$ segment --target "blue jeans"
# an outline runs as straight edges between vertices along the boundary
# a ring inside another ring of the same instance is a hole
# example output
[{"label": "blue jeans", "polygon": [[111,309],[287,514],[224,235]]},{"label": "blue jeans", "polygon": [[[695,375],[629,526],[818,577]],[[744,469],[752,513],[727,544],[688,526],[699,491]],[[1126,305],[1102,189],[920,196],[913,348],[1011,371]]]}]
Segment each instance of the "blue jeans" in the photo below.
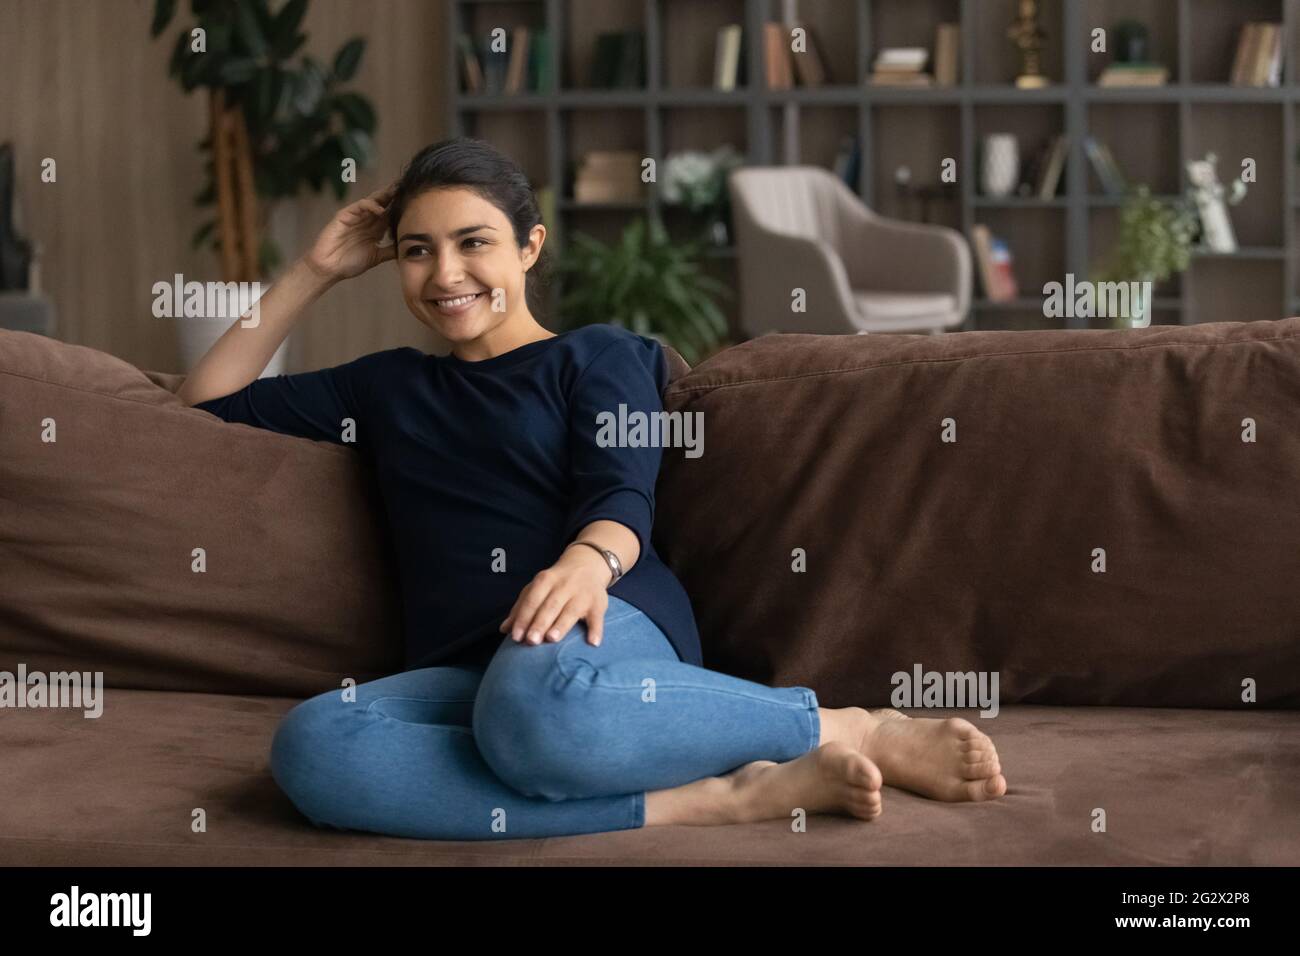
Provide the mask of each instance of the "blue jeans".
[{"label": "blue jeans", "polygon": [[682,662],[665,635],[641,610],[609,594],[601,645],[586,642],[586,624],[580,621],[557,642],[515,643],[507,633],[486,668],[435,666],[403,672],[349,688],[356,700],[345,699],[345,689],[331,690],[301,702],[286,714],[273,737],[270,761],[273,778],[304,816],[319,827],[439,840],[530,838],[639,828],[645,824],[645,791],[670,788],[723,773],[755,760],[789,761],[819,745],[820,723],[816,693],[805,687],[772,688]]}]

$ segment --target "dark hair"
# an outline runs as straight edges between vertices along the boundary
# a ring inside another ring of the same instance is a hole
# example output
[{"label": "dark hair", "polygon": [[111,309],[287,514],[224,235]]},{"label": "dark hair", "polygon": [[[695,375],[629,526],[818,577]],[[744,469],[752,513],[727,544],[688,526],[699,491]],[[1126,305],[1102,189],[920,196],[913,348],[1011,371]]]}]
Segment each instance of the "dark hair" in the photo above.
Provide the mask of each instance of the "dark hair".
[{"label": "dark hair", "polygon": [[[484,140],[470,137],[456,137],[435,143],[420,150],[410,161],[402,172],[388,210],[389,230],[393,243],[397,242],[398,224],[406,205],[413,199],[429,189],[441,187],[462,187],[470,189],[499,209],[511,224],[517,245],[522,249],[529,241],[531,229],[542,222],[535,192],[526,176],[513,160]],[[531,311],[538,315],[541,296],[535,289],[538,284],[545,284],[548,277],[549,254],[544,246],[538,259],[528,271],[525,280],[525,296]]]}]

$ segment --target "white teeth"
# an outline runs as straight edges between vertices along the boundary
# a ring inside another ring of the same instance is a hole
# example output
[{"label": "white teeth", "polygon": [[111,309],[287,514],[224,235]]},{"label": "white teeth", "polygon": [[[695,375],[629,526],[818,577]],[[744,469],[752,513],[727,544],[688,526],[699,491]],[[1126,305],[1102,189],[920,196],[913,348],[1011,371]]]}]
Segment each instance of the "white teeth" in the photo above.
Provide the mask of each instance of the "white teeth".
[{"label": "white teeth", "polygon": [[476,298],[478,294],[468,295],[452,299],[447,299],[435,300],[440,305],[446,307],[456,307],[469,302]]}]

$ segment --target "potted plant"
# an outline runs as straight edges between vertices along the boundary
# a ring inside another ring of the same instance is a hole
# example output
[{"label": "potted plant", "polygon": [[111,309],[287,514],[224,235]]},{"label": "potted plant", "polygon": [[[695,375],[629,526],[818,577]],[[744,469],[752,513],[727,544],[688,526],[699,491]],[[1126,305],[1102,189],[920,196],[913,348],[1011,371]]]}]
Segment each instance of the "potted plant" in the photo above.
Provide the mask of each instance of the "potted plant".
[{"label": "potted plant", "polygon": [[[1094,276],[1094,281],[1111,282],[1128,282],[1151,283],[1151,287],[1188,267],[1199,222],[1195,207],[1187,197],[1166,201],[1152,197],[1148,186],[1140,185],[1132,189],[1121,208],[1119,236],[1106,263]],[[1131,298],[1127,314],[1112,317],[1112,326],[1119,328],[1148,324],[1150,319],[1151,302],[1139,294],[1135,301]]]},{"label": "potted plant", "polygon": [[[200,207],[216,207],[214,216],[201,224],[192,237],[193,248],[210,247],[218,253],[224,283],[273,280],[284,261],[281,245],[294,246],[296,239],[277,202],[295,197],[305,185],[318,194],[330,183],[336,199],[343,200],[357,171],[371,165],[376,117],[372,103],[361,94],[340,88],[354,76],[364,53],[365,40],[357,36],[345,42],[327,66],[304,54],[295,65],[290,61],[308,37],[300,31],[309,0],[288,0],[273,13],[266,0],[189,0],[193,22],[183,26],[176,38],[168,71],[188,93],[201,86],[209,91],[210,133],[198,146],[206,154],[207,181],[193,200]],[[230,322],[181,322],[181,345],[186,368],[192,367]],[[156,38],[165,31],[175,15],[178,0],[156,0],[150,34]],[[263,374],[275,374],[284,366],[284,345]]]},{"label": "potted plant", "polygon": [[702,239],[684,243],[670,241],[661,222],[638,217],[625,228],[620,241],[610,246],[582,232],[575,233],[555,266],[567,290],[560,300],[561,320],[565,329],[596,323],[615,324],[670,345],[692,366],[724,345],[728,323],[711,296],[732,297],[731,290],[718,280],[703,274],[697,258],[705,244]]},{"label": "potted plant", "polygon": [[724,145],[710,152],[691,150],[671,153],[665,158],[662,197],[665,204],[685,206],[690,212],[703,218],[709,239],[716,245],[726,245],[730,241],[727,221],[729,212],[729,195],[726,182],[730,170],[742,164],[744,158],[729,145]]}]

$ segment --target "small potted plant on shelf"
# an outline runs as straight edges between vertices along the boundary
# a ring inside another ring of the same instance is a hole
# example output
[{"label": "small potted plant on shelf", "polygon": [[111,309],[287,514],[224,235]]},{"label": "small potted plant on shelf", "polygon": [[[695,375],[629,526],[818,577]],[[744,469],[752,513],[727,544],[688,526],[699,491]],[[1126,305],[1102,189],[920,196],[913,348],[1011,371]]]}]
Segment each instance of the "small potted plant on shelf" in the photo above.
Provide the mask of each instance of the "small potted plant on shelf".
[{"label": "small potted plant on shelf", "polygon": [[[1170,202],[1152,197],[1148,186],[1140,185],[1132,189],[1121,208],[1119,236],[1104,266],[1094,274],[1094,281],[1136,283],[1136,289],[1147,289],[1188,267],[1199,222],[1193,200],[1184,196]],[[1147,297],[1140,294],[1130,300],[1126,313],[1112,317],[1112,327],[1123,328],[1149,324],[1152,304]]]},{"label": "small potted plant on shelf", "polygon": [[743,158],[731,145],[724,145],[710,152],[690,150],[671,153],[665,158],[662,191],[664,204],[685,206],[690,212],[703,218],[705,222],[704,228],[711,242],[718,246],[725,246],[731,241],[728,221],[730,206],[726,180],[730,171],[743,163]]},{"label": "small potted plant on shelf", "polygon": [[596,323],[617,325],[672,346],[693,366],[726,345],[727,322],[712,296],[732,297],[732,292],[722,282],[703,274],[698,258],[705,241],[673,242],[660,221],[638,217],[625,228],[619,241],[611,245],[577,231],[562,252],[556,267],[564,292],[559,302],[562,328],[569,329]]}]

